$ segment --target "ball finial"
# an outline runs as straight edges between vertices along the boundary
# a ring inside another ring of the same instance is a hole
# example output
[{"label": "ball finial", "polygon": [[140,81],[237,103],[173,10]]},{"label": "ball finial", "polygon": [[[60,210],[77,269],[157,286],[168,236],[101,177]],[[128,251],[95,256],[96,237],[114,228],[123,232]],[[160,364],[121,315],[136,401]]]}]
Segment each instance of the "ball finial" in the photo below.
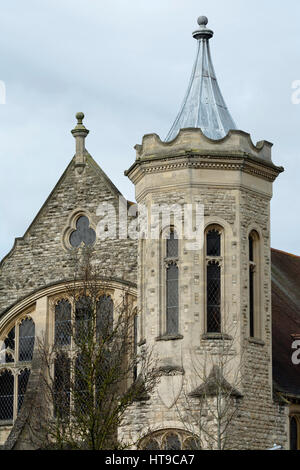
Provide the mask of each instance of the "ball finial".
[{"label": "ball finial", "polygon": [[206,26],[208,23],[208,18],[205,16],[200,16],[197,21],[199,26]]},{"label": "ball finial", "polygon": [[84,113],[80,112],[79,111],[76,115],[76,118],[78,122],[78,124],[82,124],[82,120],[84,119]]}]

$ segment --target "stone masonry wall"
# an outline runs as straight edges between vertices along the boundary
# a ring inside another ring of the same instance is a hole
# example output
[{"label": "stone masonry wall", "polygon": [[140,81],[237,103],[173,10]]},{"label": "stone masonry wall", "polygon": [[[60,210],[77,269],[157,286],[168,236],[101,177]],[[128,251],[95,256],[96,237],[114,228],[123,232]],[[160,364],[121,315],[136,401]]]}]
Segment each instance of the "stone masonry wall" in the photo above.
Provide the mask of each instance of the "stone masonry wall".
[{"label": "stone masonry wall", "polygon": [[[100,218],[96,216],[96,211],[100,202],[107,201],[112,203],[117,213],[118,209],[118,192],[91,157],[89,156],[85,170],[81,175],[75,171],[73,160],[24,237],[17,240],[13,249],[0,265],[0,317],[7,308],[16,302],[35,291],[48,285],[72,278],[74,269],[70,260],[70,254],[63,246],[62,239],[70,214],[77,208],[81,208],[90,214],[94,227]],[[136,283],[137,249],[137,242],[133,240],[108,240],[102,241],[97,239],[95,246],[100,272],[105,278],[113,278]]]},{"label": "stone masonry wall", "polygon": [[[232,428],[230,448],[239,449],[268,449],[276,443],[287,448],[287,408],[273,400],[271,368],[271,304],[269,198],[251,190],[211,187],[202,186],[196,190],[177,191],[168,187],[167,191],[154,191],[143,200],[147,203],[165,203],[172,204],[187,202],[193,196],[193,201],[204,204],[205,222],[218,223],[223,220],[225,229],[224,290],[225,299],[224,312],[230,327],[233,323],[238,325],[238,337],[236,343],[236,358],[235,367],[239,369],[239,390],[243,396],[239,403],[239,408],[231,424]],[[203,281],[203,259],[196,254],[191,256],[182,249],[180,256],[180,332],[183,336],[182,340],[176,341],[171,344],[156,342],[160,322],[159,291],[161,287],[159,273],[159,243],[152,241],[145,241],[140,260],[144,265],[140,272],[141,285],[144,297],[140,303],[143,317],[144,336],[148,347],[158,351],[159,365],[172,361],[172,365],[183,366],[185,373],[185,381],[195,381],[189,357],[191,349],[198,354],[210,349],[210,342],[200,338],[203,332],[203,309],[202,294],[205,288]],[[126,416],[119,435],[132,442],[144,437],[146,431],[151,432],[169,428],[186,429],[181,417],[184,413],[186,390],[182,387],[175,404],[168,408],[161,398],[164,393],[161,386],[154,393],[150,401],[133,405]],[[257,341],[249,339],[248,238],[250,228],[258,230],[261,236],[262,247],[261,274],[262,309],[262,339]],[[163,175],[157,181],[157,187],[163,186]]]}]

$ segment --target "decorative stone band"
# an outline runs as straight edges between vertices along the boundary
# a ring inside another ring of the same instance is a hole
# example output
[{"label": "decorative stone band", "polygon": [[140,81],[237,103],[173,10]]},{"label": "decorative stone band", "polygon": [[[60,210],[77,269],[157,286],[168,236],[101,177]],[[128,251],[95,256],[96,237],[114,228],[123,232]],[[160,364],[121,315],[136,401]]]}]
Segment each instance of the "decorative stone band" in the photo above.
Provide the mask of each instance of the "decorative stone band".
[{"label": "decorative stone band", "polygon": [[171,157],[160,157],[159,163],[153,159],[144,160],[136,162],[125,174],[129,177],[134,184],[138,183],[145,174],[156,173],[160,173],[187,168],[235,171],[242,171],[262,178],[270,182],[274,181],[280,173],[284,171],[283,167],[278,167],[272,164],[267,164],[249,155],[241,155],[233,156],[232,154],[227,156],[206,155],[192,154],[191,153],[184,156],[180,155],[175,155]]}]

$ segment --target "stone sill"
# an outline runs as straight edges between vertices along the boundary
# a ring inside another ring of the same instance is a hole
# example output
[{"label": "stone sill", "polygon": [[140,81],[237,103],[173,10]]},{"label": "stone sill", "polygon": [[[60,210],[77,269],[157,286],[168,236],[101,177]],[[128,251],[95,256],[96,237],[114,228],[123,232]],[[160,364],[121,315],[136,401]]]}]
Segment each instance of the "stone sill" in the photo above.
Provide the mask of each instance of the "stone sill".
[{"label": "stone sill", "polygon": [[13,426],[13,421],[11,420],[0,420],[0,427],[8,427]]},{"label": "stone sill", "polygon": [[202,335],[202,340],[207,340],[205,341],[213,340],[217,340],[232,341],[233,339],[230,335],[221,333],[207,333]]},{"label": "stone sill", "polygon": [[182,335],[178,334],[179,335],[163,335],[156,338],[156,341],[171,341],[182,340],[184,337]]},{"label": "stone sill", "polygon": [[258,345],[263,346],[265,346],[266,343],[263,340],[256,338],[249,337],[248,340],[249,343]]}]

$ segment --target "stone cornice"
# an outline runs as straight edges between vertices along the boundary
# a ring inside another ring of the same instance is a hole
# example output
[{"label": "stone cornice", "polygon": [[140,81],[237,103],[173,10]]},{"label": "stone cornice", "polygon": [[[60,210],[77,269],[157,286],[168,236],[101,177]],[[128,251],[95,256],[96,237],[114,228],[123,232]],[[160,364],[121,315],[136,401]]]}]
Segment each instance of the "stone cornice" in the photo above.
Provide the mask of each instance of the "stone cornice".
[{"label": "stone cornice", "polygon": [[134,184],[138,183],[143,176],[147,174],[152,174],[189,168],[198,169],[206,169],[228,171],[242,171],[264,179],[272,183],[280,173],[284,171],[283,167],[278,167],[270,162],[263,161],[250,155],[233,155],[227,156],[221,155],[202,155],[198,153],[188,153],[185,155],[177,155],[144,159],[137,160],[125,174],[129,177]]}]

